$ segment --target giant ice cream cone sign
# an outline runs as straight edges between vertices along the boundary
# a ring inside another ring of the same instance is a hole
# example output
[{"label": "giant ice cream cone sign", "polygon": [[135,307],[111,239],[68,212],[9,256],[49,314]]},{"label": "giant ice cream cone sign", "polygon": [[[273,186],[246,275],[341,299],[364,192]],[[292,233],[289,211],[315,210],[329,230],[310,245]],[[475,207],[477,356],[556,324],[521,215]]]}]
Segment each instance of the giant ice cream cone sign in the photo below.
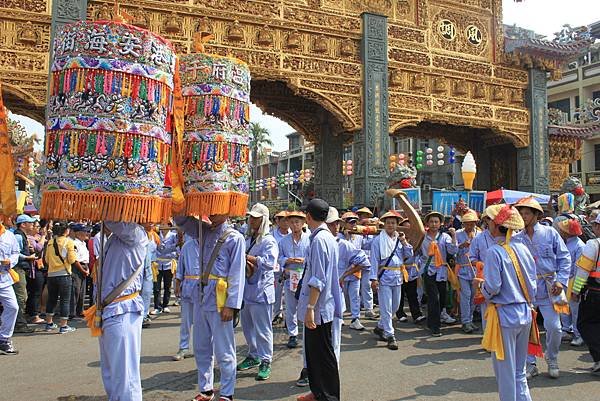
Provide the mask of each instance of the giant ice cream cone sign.
[{"label": "giant ice cream cone sign", "polygon": [[468,151],[463,161],[462,166],[462,175],[464,183],[464,188],[469,191],[473,189],[473,184],[476,174],[476,166],[474,158],[471,152]]}]

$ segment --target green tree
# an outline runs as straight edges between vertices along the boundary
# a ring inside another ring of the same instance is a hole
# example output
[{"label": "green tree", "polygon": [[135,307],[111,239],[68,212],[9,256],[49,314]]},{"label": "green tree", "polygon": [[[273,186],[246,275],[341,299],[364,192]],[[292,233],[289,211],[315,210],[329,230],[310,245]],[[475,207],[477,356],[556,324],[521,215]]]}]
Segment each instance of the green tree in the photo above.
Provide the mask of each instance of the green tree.
[{"label": "green tree", "polygon": [[262,152],[264,146],[272,146],[273,144],[272,140],[270,139],[270,135],[269,131],[258,123],[251,123],[250,128],[251,141],[250,142],[250,148],[252,156],[253,166],[253,179],[257,178],[258,167],[259,163],[259,156]]}]

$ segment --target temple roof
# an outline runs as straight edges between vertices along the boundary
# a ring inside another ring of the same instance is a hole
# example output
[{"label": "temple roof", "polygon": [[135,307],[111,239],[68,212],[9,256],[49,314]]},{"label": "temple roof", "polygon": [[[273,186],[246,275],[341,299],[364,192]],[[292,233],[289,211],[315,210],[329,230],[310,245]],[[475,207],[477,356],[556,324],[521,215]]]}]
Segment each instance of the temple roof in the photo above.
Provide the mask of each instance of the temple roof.
[{"label": "temple roof", "polygon": [[535,38],[511,38],[507,37],[505,40],[505,50],[508,52],[520,51],[519,52],[548,57],[563,61],[567,61],[579,55],[587,49],[592,42],[589,40],[580,40],[567,43],[562,43]]},{"label": "temple roof", "polygon": [[586,124],[581,126],[567,125],[548,125],[548,136],[557,136],[570,137],[583,140],[591,138],[594,135],[600,133],[600,122],[595,124]]}]

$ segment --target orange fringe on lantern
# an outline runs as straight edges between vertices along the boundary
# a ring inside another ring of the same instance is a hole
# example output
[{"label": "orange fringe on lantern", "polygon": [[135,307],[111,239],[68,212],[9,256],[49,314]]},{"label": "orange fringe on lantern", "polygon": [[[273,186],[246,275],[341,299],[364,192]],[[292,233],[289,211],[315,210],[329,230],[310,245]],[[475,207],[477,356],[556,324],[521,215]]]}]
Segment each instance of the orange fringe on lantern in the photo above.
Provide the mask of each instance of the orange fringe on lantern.
[{"label": "orange fringe on lantern", "polygon": [[171,215],[171,199],[157,196],[94,192],[57,190],[55,191],[47,191],[42,194],[42,203],[40,213],[41,217],[46,219],[79,221],[80,220],[133,222],[138,223],[158,223],[167,222]]},{"label": "orange fringe on lantern", "polygon": [[243,216],[247,213],[248,194],[233,192],[195,192],[186,194],[186,215],[228,215],[233,217],[238,216]]}]

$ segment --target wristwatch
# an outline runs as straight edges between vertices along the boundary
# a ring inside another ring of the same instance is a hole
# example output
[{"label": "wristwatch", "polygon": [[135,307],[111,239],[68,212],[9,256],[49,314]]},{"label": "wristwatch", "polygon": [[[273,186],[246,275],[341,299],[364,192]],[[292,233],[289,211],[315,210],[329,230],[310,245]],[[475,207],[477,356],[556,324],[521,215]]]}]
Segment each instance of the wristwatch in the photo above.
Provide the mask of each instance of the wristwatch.
[{"label": "wristwatch", "polygon": [[312,310],[314,310],[315,306],[315,305],[308,304],[307,307],[307,309]]}]

